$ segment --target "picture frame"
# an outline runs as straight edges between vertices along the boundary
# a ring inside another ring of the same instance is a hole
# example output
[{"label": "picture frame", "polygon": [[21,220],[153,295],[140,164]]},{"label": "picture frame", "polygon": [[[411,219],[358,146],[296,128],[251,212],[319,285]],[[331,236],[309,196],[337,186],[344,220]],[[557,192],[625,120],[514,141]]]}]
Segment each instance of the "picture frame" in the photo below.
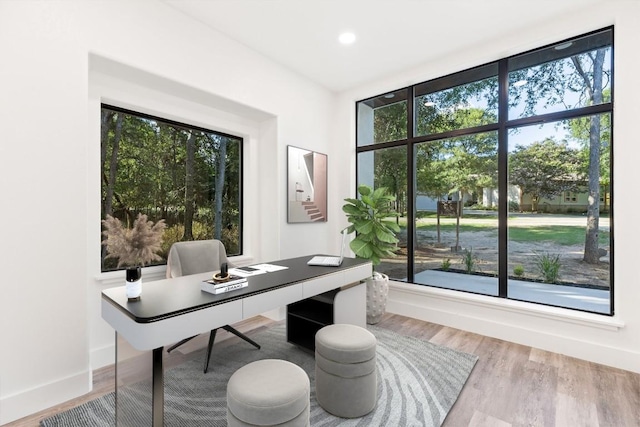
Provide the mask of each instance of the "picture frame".
[{"label": "picture frame", "polygon": [[327,222],[327,155],[317,152],[289,145],[287,151],[287,223]]}]

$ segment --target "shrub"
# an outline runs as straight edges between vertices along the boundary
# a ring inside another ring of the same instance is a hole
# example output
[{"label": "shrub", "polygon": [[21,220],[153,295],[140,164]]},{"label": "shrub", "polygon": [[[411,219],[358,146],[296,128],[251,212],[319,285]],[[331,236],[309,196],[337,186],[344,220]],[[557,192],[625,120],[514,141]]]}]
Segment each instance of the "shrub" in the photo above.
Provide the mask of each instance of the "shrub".
[{"label": "shrub", "polygon": [[554,255],[547,253],[541,255],[536,253],[536,267],[538,271],[543,278],[545,282],[550,283],[557,283],[559,278],[560,262],[560,257],[559,253]]},{"label": "shrub", "polygon": [[521,265],[517,265],[513,267],[513,272],[516,277],[522,277],[524,273],[524,267]]},{"label": "shrub", "polygon": [[461,261],[465,267],[465,270],[467,274],[471,274],[474,270],[477,262],[477,258],[473,252],[471,247],[467,249],[465,249],[462,255],[462,261]]},{"label": "shrub", "polygon": [[[175,243],[184,240],[184,224],[176,224],[165,229],[163,237],[161,255],[166,259],[171,246]],[[213,226],[199,221],[194,221],[192,224],[192,232],[194,240],[198,240],[213,239]],[[225,241],[225,229],[223,229],[221,239],[225,245],[228,253],[234,253],[234,249],[237,251],[237,248],[232,248],[231,246],[238,246],[229,244],[232,240]],[[235,228],[235,237],[237,240],[237,228]],[[234,232],[230,232],[230,237],[234,237]]]},{"label": "shrub", "polygon": [[447,258],[443,260],[442,259],[441,268],[444,271],[448,271],[451,265],[451,262],[449,258]]}]

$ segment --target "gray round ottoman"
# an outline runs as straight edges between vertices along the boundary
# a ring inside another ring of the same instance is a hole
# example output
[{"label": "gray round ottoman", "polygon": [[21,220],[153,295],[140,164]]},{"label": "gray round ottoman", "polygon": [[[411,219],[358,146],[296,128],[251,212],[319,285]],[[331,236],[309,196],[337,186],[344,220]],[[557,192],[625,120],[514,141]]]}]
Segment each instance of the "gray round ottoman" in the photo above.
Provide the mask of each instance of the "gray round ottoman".
[{"label": "gray round ottoman", "polygon": [[288,427],[309,426],[310,402],[310,382],[307,374],[302,368],[288,361],[273,359],[266,359],[250,363],[238,369],[230,378],[227,385],[227,420],[228,426],[284,426]]},{"label": "gray round ottoman", "polygon": [[375,408],[377,400],[376,340],[372,333],[361,327],[348,324],[335,324],[324,327],[317,332],[315,338],[316,349],[315,354],[315,377],[316,397],[320,406],[328,412],[334,415],[345,418],[354,418],[364,416]]}]

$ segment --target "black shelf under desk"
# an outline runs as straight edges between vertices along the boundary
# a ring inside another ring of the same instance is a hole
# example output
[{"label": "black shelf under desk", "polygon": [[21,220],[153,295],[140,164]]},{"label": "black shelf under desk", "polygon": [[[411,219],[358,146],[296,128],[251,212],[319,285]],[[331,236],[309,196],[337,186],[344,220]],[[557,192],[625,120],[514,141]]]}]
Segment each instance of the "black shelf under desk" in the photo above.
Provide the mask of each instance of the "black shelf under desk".
[{"label": "black shelf under desk", "polygon": [[315,352],[315,333],[323,327],[334,323],[334,299],[339,290],[332,290],[289,305],[287,307],[287,341],[312,352]]}]

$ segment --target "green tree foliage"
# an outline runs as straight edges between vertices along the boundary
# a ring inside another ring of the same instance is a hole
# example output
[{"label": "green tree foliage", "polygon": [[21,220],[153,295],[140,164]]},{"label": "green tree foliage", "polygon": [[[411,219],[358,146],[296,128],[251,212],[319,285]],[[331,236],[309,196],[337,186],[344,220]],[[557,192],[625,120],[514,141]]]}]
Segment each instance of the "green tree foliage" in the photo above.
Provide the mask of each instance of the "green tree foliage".
[{"label": "green tree foliage", "polygon": [[580,179],[580,160],[578,151],[568,147],[567,142],[556,142],[552,138],[526,146],[518,145],[509,157],[509,170],[510,184],[518,186],[521,191],[521,197],[520,206],[522,206],[522,196],[527,193],[532,199],[532,211],[537,211],[540,198],[552,198],[561,194],[565,191],[574,191],[578,190]]},{"label": "green tree foliage", "polygon": [[[375,178],[374,187],[387,187],[389,192],[395,196],[395,208],[397,213],[402,214],[406,201],[406,194],[407,172],[406,161],[407,155],[405,150],[401,148],[384,149],[376,153],[374,162]],[[405,139],[407,135],[407,103],[403,101],[390,104],[377,108],[374,112],[374,142],[378,143]]]},{"label": "green tree foliage", "polygon": [[403,139],[407,137],[407,106],[405,101],[390,104],[376,109],[374,113],[374,142],[378,143],[399,140]]},{"label": "green tree foliage", "polygon": [[406,149],[404,147],[387,149],[376,152],[374,164],[375,176],[374,188],[385,187],[394,197],[394,206],[396,211],[400,216],[404,211],[406,205],[407,179],[407,169],[406,165],[407,159]]},{"label": "green tree foliage", "polygon": [[[605,61],[611,48],[607,46],[574,55],[560,60],[548,62],[538,66],[517,71],[511,74],[511,81],[527,81],[525,89],[521,91],[512,91],[510,101],[524,103],[525,107],[523,115],[533,115],[539,112],[540,108],[561,104],[568,109],[600,104],[606,101],[605,91],[611,78],[610,62]],[[599,208],[602,165],[604,160],[601,154],[601,117],[592,115],[589,119],[588,148],[586,152],[588,200],[584,260],[589,263],[599,263],[598,238],[600,213]]]},{"label": "green tree foliage", "polygon": [[[416,110],[415,119],[416,135],[429,135],[459,129],[465,129],[497,122],[498,82],[497,77],[492,77],[423,96],[417,98],[415,105]],[[474,107],[474,105],[486,104],[485,108]]]},{"label": "green tree foliage", "polygon": [[[600,144],[599,153],[599,179],[600,185],[606,192],[610,191],[611,179],[611,133],[612,131],[610,114],[604,114],[599,116],[599,125],[600,135],[599,140]],[[568,125],[571,137],[577,141],[581,146],[580,154],[581,168],[585,175],[589,174],[590,160],[590,152],[592,120],[596,120],[596,118],[588,117],[581,117],[570,121]],[[611,102],[611,93],[609,89],[603,90],[603,102]],[[605,202],[609,199],[605,197]],[[604,209],[609,209],[606,205]]]},{"label": "green tree foliage", "polygon": [[[416,175],[417,191],[439,201],[445,199],[452,195],[461,202],[467,197],[475,193],[481,193],[484,187],[497,187],[497,135],[494,131],[487,133],[475,133],[453,138],[439,140],[418,145],[416,151]],[[485,120],[495,121],[495,118],[482,109],[473,108],[469,109],[458,109],[452,117],[457,126],[465,128],[471,127]],[[456,247],[459,243],[459,220],[463,203],[458,203],[459,211],[457,212]],[[438,225],[440,214],[438,210]],[[438,242],[440,234],[438,227]]]},{"label": "green tree foliage", "polygon": [[[239,249],[240,195],[240,139],[147,118],[103,107],[102,114],[102,219],[110,215],[123,221],[125,227],[131,227],[138,213],[143,213],[154,221],[165,220],[169,228],[175,230],[178,224],[183,233],[180,240],[190,240],[202,237],[202,225],[207,227],[206,238],[217,238],[222,240],[230,254],[238,253]],[[116,267],[106,262],[103,250],[103,270]],[[194,226],[197,222],[199,231],[194,233]],[[167,253],[159,253],[165,258]]]}]

